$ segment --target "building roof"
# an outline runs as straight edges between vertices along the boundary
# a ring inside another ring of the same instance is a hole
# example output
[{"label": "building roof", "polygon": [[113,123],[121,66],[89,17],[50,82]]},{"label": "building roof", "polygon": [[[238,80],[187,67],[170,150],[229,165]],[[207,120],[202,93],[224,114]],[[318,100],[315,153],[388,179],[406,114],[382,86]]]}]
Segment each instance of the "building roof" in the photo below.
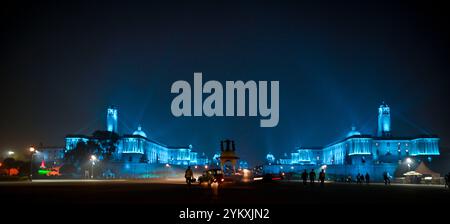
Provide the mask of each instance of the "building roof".
[{"label": "building roof", "polygon": [[65,138],[84,138],[88,139],[92,137],[86,136],[88,135],[74,134],[69,134],[68,136],[67,134]]},{"label": "building roof", "polygon": [[390,140],[394,141],[407,140],[411,140],[423,138],[440,138],[436,135],[427,135],[407,136],[375,136],[364,134],[360,134],[362,135],[357,135],[349,136],[340,140],[338,140],[325,146],[324,148],[337,144],[344,142],[349,139],[356,138],[369,138],[375,140]]},{"label": "building roof", "polygon": [[295,149],[300,150],[320,150],[324,148],[321,146],[311,146],[309,147],[298,147]]},{"label": "building roof", "polygon": [[136,131],[133,132],[133,135],[137,135],[147,138],[147,135],[146,134],[142,129],[141,125],[139,125]]},{"label": "building roof", "polygon": [[348,132],[347,137],[355,136],[359,136],[362,134],[358,131],[357,131],[355,126],[352,126],[351,131]]},{"label": "building roof", "polygon": [[65,148],[65,146],[40,146],[36,149],[41,150],[46,150],[44,151],[53,150],[55,151],[60,150],[64,150]]}]

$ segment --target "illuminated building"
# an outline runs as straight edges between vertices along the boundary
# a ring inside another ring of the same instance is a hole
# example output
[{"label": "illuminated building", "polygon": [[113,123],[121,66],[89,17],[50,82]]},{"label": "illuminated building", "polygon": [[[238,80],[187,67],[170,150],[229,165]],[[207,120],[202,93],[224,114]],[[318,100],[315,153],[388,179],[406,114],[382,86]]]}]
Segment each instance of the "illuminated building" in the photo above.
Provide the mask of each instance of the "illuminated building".
[{"label": "illuminated building", "polygon": [[[338,176],[355,175],[358,173],[366,173],[373,174],[375,179],[380,178],[383,172],[389,172],[392,176],[398,166],[404,164],[407,158],[411,158],[417,161],[426,160],[431,162],[432,158],[440,154],[439,147],[439,137],[431,135],[411,137],[395,137],[391,135],[391,124],[390,109],[388,105],[383,102],[380,106],[378,112],[378,127],[376,136],[361,134],[354,126],[344,139],[332,143],[323,147],[298,147],[289,155],[285,153],[283,156],[270,166],[266,165],[265,168],[266,172],[275,173],[284,171],[283,165],[294,165],[294,171],[300,171],[304,169],[318,168],[326,165],[328,174]],[[274,158],[272,154],[267,154],[267,159]]]},{"label": "illuminated building", "polygon": [[51,166],[60,165],[64,157],[64,152],[65,148],[64,147],[56,146],[45,146],[41,145],[37,147],[38,153],[34,157],[34,161],[37,162],[41,162],[43,161]]},{"label": "illuminated building", "polygon": [[390,136],[391,125],[390,110],[389,106],[383,102],[380,106],[378,110],[378,128],[377,135],[380,136]]},{"label": "illuminated building", "polygon": [[107,109],[107,131],[118,133],[118,112],[116,107],[115,107],[112,106]]},{"label": "illuminated building", "polygon": [[275,162],[275,158],[273,154],[272,153],[268,153],[266,156],[266,162],[269,164],[274,164]]},{"label": "illuminated building", "polygon": [[[134,173],[139,172],[145,169],[147,171],[149,166],[144,165],[146,164],[154,164],[150,168],[155,168],[159,164],[164,164],[185,166],[192,165],[206,165],[209,161],[205,154],[199,157],[197,152],[193,150],[192,145],[174,147],[163,144],[149,138],[140,125],[136,129],[132,134],[126,134],[120,135],[116,145],[116,150],[113,155],[113,161],[111,161],[118,169],[121,173],[132,172]],[[87,143],[88,141],[99,142],[100,140],[93,136],[77,135],[67,135],[65,139],[65,152],[76,149],[78,143],[82,142]],[[113,132],[119,134],[117,125],[118,117],[118,112],[116,107],[110,107],[107,109],[106,130],[109,132]],[[102,160],[103,159],[100,155],[98,159]]]}]

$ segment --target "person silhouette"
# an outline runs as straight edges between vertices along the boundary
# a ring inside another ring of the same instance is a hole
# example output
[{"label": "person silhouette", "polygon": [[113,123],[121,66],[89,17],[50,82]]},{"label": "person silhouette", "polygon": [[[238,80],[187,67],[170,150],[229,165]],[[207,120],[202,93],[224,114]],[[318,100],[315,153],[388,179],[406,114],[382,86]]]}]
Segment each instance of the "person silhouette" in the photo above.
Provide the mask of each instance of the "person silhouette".
[{"label": "person silhouette", "polygon": [[309,173],[309,177],[311,185],[313,185],[316,177],[316,172],[315,174],[314,169],[311,169],[311,172]]},{"label": "person silhouette", "polygon": [[191,166],[188,166],[185,172],[185,176],[186,182],[190,187],[192,180],[193,176],[193,172],[190,167]]},{"label": "person silhouette", "polygon": [[301,178],[303,182],[304,185],[308,184],[307,183],[308,174],[306,168],[302,174],[301,173]]},{"label": "person silhouette", "polygon": [[359,172],[356,177],[357,181],[357,183],[361,183],[361,176]]},{"label": "person silhouette", "polygon": [[324,169],[322,169],[319,175],[319,178],[321,186],[324,186],[325,174]]},{"label": "person silhouette", "polygon": [[386,171],[384,172],[383,173],[383,177],[385,185],[386,185],[390,184],[390,180],[389,175],[387,171]]},{"label": "person silhouette", "polygon": [[450,172],[448,172],[445,176],[445,188],[449,188],[449,184]]},{"label": "person silhouette", "polygon": [[370,182],[370,176],[368,172],[367,171],[365,176],[366,184],[369,184]]}]

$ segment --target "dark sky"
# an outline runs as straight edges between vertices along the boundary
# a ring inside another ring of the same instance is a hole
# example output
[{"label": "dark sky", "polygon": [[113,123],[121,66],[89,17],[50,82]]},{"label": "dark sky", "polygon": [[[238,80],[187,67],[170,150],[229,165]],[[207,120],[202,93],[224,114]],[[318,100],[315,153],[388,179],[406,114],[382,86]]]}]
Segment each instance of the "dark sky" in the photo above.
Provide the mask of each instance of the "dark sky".
[{"label": "dark sky", "polygon": [[[74,3],[66,1],[7,1],[1,6],[0,75],[0,150],[24,150],[29,144],[63,145],[65,134],[89,134],[105,126],[105,108],[111,104],[119,106],[120,133],[131,133],[140,123],[149,137],[170,145],[193,144],[196,149],[211,156],[218,148],[220,139],[228,138],[235,139],[240,156],[254,163],[263,160],[265,154],[270,151],[276,155],[293,150],[295,146],[314,146],[327,144],[346,135],[353,123],[364,133],[373,134],[376,128],[377,107],[383,100],[391,106],[393,135],[438,134],[442,139],[442,147],[450,144],[449,72],[449,8],[443,4],[426,2],[384,3],[380,1],[339,3],[319,1],[297,2],[263,1],[240,3],[233,1],[156,3],[147,1],[137,2],[90,1]],[[276,128],[259,128],[259,118],[226,117],[218,118],[194,117],[176,118],[171,115],[170,105],[174,95],[170,93],[170,84],[181,79],[193,83],[193,72],[202,72],[204,80],[280,80],[280,122]]]}]

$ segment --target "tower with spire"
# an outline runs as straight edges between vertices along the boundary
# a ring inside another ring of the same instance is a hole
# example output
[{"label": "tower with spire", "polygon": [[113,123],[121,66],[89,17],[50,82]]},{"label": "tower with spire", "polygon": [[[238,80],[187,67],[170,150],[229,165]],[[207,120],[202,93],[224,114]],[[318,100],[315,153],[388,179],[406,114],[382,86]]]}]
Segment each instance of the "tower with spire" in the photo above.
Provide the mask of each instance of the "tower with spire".
[{"label": "tower with spire", "polygon": [[118,133],[118,112],[116,107],[112,106],[109,106],[107,110],[107,131],[114,132],[114,133]]},{"label": "tower with spire", "polygon": [[391,136],[391,122],[390,109],[388,105],[383,101],[378,110],[378,125],[377,136],[380,137],[386,137]]}]

